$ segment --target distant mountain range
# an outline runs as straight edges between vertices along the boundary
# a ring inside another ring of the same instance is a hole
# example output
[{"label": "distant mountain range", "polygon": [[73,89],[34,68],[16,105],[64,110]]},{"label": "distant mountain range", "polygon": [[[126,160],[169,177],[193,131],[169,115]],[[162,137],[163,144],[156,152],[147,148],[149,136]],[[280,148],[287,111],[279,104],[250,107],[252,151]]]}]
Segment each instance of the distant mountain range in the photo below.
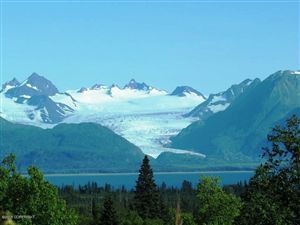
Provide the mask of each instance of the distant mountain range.
[{"label": "distant mountain range", "polygon": [[[13,100],[6,104],[11,107],[5,107],[2,113],[2,117],[22,122],[26,117],[34,123],[56,124],[61,122],[66,118],[76,113],[81,106],[88,105],[96,105],[108,101],[112,102],[113,101],[122,99],[123,102],[127,102],[135,99],[162,96],[169,96],[190,98],[194,100],[193,106],[197,102],[201,102],[206,99],[200,92],[188,86],[178,87],[169,95],[166,91],[160,90],[148,85],[144,82],[140,83],[132,79],[122,88],[116,85],[107,86],[100,84],[96,84],[89,88],[83,87],[78,90],[64,92],[60,92],[53,83],[44,77],[37,74],[38,73],[34,73],[21,83],[16,78],[2,85],[1,98],[9,99]],[[11,116],[12,112],[16,112],[15,108],[21,109],[23,104],[23,110],[18,110],[18,115]],[[14,103],[19,104],[16,107]],[[187,107],[191,107],[190,103]]]},{"label": "distant mountain range", "polygon": [[[96,84],[89,88],[85,88],[60,92],[51,81],[35,73],[22,82],[14,79],[3,84],[0,96],[3,103],[0,118],[2,133],[0,145],[0,158],[12,151],[17,153],[19,168],[24,169],[27,165],[34,164],[39,166],[45,171],[52,172],[89,171],[114,172],[135,171],[143,155],[148,154],[156,158],[153,162],[156,170],[167,171],[191,171],[203,169],[242,169],[253,168],[257,166],[261,152],[261,147],[266,145],[266,136],[274,125],[280,123],[293,114],[300,115],[300,71],[278,71],[262,81],[258,79],[251,80],[247,79],[240,83],[233,85],[223,92],[212,94],[207,98],[200,92],[190,87],[180,86],[170,93],[132,79],[122,88],[117,85],[108,86],[101,84]],[[21,124],[32,124],[36,127]]]}]

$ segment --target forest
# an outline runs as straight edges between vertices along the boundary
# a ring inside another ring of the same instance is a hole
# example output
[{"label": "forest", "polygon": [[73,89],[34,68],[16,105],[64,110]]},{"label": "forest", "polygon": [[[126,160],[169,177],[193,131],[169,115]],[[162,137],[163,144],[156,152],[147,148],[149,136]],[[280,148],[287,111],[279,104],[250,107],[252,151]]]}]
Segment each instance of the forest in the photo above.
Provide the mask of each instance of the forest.
[{"label": "forest", "polygon": [[262,154],[263,162],[256,170],[254,175],[249,182],[241,182],[236,184],[221,186],[220,178],[204,177],[199,177],[199,183],[195,189],[189,181],[183,181],[180,188],[168,187],[165,182],[160,186],[156,186],[150,160],[146,155],[141,164],[137,181],[134,189],[128,191],[125,187],[116,189],[108,184],[102,187],[94,183],[89,183],[83,186],[68,186],[56,187],[45,181],[43,174],[37,167],[28,167],[28,176],[24,176],[16,170],[16,157],[12,154],[7,156],[0,165],[0,211],[1,225],[15,224],[26,225],[142,225],[249,225],[257,224],[266,225],[296,225],[300,223],[300,118],[293,116],[282,125],[275,126],[267,137],[269,145],[263,148]]}]

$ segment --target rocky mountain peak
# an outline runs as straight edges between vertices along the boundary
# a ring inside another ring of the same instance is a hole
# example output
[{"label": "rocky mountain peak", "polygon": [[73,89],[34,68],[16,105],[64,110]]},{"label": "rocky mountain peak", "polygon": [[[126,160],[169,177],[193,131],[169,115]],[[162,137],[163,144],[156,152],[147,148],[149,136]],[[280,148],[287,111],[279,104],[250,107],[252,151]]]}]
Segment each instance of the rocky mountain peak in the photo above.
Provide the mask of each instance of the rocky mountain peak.
[{"label": "rocky mountain peak", "polygon": [[30,96],[41,95],[52,96],[60,92],[58,90],[53,83],[44,77],[39,75],[36,73],[32,73],[24,82],[13,88],[9,89],[5,94],[9,97],[17,97],[17,98],[21,96]]},{"label": "rocky mountain peak", "polygon": [[4,90],[8,88],[12,88],[20,85],[20,82],[15,78],[11,79],[13,80],[7,82],[2,85],[2,90]]},{"label": "rocky mountain peak", "polygon": [[137,82],[135,79],[131,79],[128,84],[127,83],[124,87],[125,90],[126,88],[131,89],[142,90],[147,91],[153,88],[150,87],[150,86],[143,82],[141,83]]},{"label": "rocky mountain peak", "polygon": [[180,86],[176,87],[174,91],[171,94],[171,96],[176,96],[183,97],[188,95],[186,94],[195,94],[195,95],[203,97],[205,99],[204,95],[195,89],[189,86]]}]

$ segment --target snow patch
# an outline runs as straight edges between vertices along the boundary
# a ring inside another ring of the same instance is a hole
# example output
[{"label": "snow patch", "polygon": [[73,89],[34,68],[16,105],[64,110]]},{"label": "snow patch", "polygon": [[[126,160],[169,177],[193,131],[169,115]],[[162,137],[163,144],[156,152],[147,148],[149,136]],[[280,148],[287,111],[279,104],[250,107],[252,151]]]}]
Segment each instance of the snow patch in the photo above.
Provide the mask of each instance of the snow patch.
[{"label": "snow patch", "polygon": [[221,101],[226,101],[227,100],[224,96],[220,95],[215,95],[211,101],[210,104]]},{"label": "snow patch", "polygon": [[28,99],[32,96],[26,95],[20,95],[20,97]]},{"label": "snow patch", "polygon": [[224,111],[230,104],[231,103],[226,103],[224,104],[210,105],[207,107],[214,113],[221,111]]},{"label": "snow patch", "polygon": [[3,88],[2,92],[6,92],[10,89],[14,88],[16,86],[6,85],[4,89]]},{"label": "snow patch", "polygon": [[26,86],[35,90],[38,90],[38,88],[34,86],[33,87],[30,83],[26,83]]}]

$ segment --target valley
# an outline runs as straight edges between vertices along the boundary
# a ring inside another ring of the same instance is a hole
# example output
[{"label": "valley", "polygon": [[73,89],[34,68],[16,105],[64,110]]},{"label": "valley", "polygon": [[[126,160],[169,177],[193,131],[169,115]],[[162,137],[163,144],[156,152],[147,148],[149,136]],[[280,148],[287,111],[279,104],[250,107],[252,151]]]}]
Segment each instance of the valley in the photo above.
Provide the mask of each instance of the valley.
[{"label": "valley", "polygon": [[[247,79],[238,84],[234,84],[225,91],[207,96],[189,86],[178,86],[170,93],[132,79],[123,87],[114,84],[110,86],[96,84],[89,88],[84,87],[74,90],[59,91],[52,82],[44,77],[34,73],[21,83],[14,79],[4,84],[0,94],[1,100],[1,116],[6,122],[4,128],[9,127],[9,132],[2,128],[2,153],[13,149],[24,157],[19,162],[22,168],[34,162],[40,162],[40,167],[50,172],[122,172],[134,171],[134,165],[129,166],[127,171],[125,165],[120,166],[114,161],[109,167],[104,167],[106,159],[112,163],[112,158],[119,159],[121,155],[129,153],[128,160],[136,163],[143,153],[154,158],[154,168],[159,171],[237,170],[250,170],[260,163],[259,157],[262,148],[265,144],[264,139],[271,127],[293,114],[300,115],[299,88],[299,71],[278,71],[262,81],[258,79],[251,80]],[[82,137],[90,139],[86,146],[80,144],[76,145],[64,140],[74,136],[85,142]],[[15,129],[16,143],[24,143],[23,145],[5,142],[15,137],[4,140],[5,135],[9,135]],[[107,143],[103,137],[110,139],[119,138],[118,143],[123,143],[122,138],[129,143],[124,146],[120,146],[115,143]],[[26,126],[25,130],[33,130],[35,134],[19,133],[19,124]],[[36,146],[26,143],[26,140],[41,137],[42,142],[36,142]],[[92,124],[99,124],[98,135],[90,133],[95,129]],[[82,164],[80,157],[84,156],[89,161]],[[47,157],[53,159],[49,164],[46,160]],[[113,132],[108,134],[104,127]],[[55,144],[49,144],[47,137]],[[139,157],[135,158],[134,150]],[[99,134],[103,139],[97,139]],[[116,149],[112,154],[111,149]],[[126,149],[127,153],[122,152]]]}]

